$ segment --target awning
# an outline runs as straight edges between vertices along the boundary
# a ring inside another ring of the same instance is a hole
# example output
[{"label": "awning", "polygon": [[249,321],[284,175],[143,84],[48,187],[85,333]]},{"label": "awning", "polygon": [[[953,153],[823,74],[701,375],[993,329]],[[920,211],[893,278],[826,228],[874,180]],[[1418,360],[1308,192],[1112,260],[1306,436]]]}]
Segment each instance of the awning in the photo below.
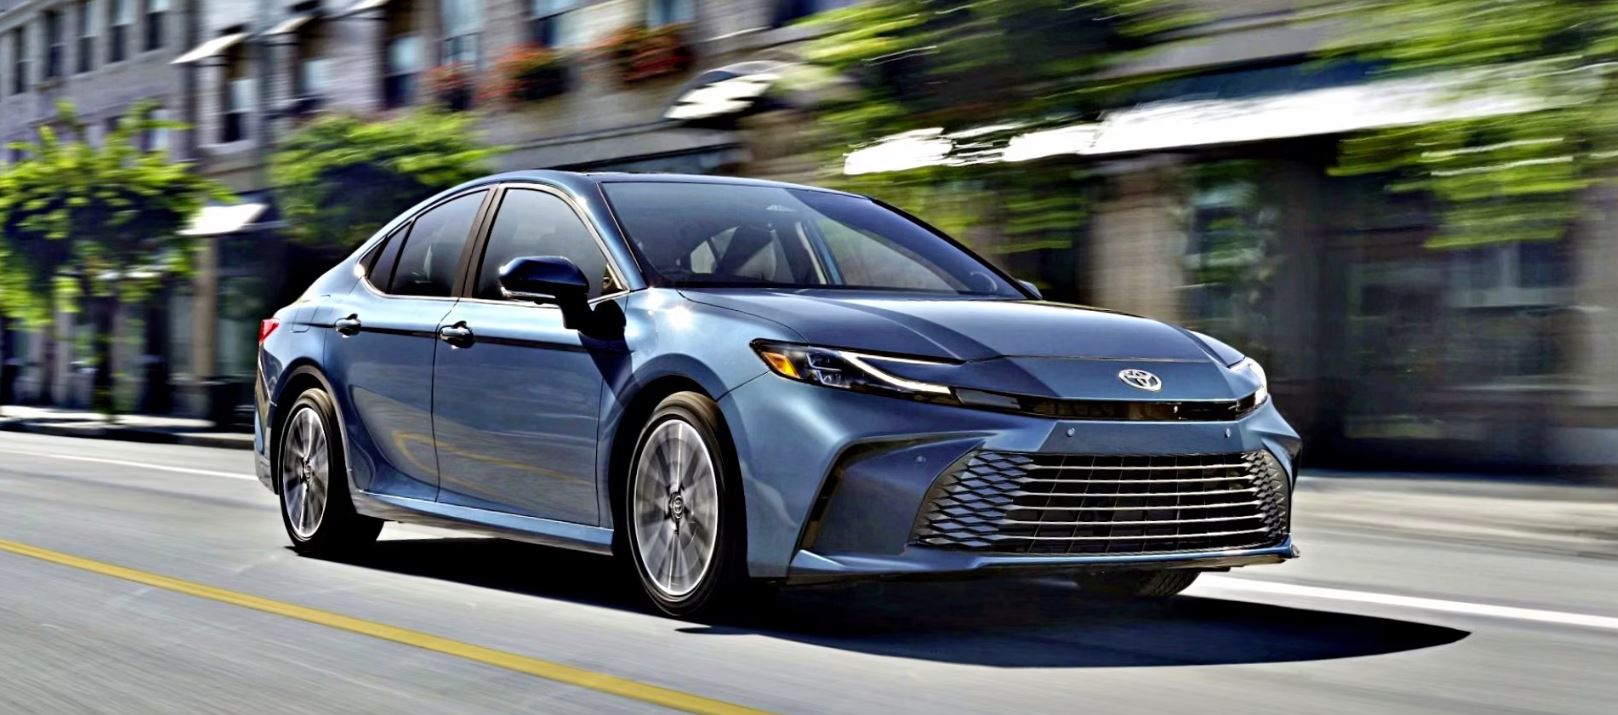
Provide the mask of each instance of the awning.
[{"label": "awning", "polygon": [[291,34],[296,32],[310,21],[316,18],[317,13],[313,12],[307,12],[295,15],[279,23],[263,34],[266,36],[273,36]]},{"label": "awning", "polygon": [[946,134],[939,128],[895,134],[845,156],[845,175],[907,170],[927,166],[1026,161],[1057,156],[1107,156],[1351,133],[1365,130],[1527,113],[1553,107],[1553,101],[1521,84],[1496,83],[1487,91],[1464,91],[1479,86],[1476,76],[1459,75],[1378,81],[1358,85],[1284,93],[1240,99],[1171,100],[1111,111],[1097,121],[1029,131],[999,127],[1003,148],[985,150],[984,131],[970,129]]},{"label": "awning", "polygon": [[384,7],[391,1],[389,0],[359,0],[348,8],[337,13],[338,16],[346,16]]},{"label": "awning", "polygon": [[194,48],[171,62],[171,64],[189,64],[216,57],[246,38],[246,33],[234,33],[209,40]]},{"label": "awning", "polygon": [[770,61],[747,61],[704,72],[681,88],[664,114],[665,119],[690,122],[736,117],[755,109],[763,95],[781,78],[787,64]]},{"label": "awning", "polygon": [[204,206],[187,228],[179,232],[182,236],[215,236],[240,232],[261,217],[267,209],[267,205],[262,203],[246,203],[228,206]]}]

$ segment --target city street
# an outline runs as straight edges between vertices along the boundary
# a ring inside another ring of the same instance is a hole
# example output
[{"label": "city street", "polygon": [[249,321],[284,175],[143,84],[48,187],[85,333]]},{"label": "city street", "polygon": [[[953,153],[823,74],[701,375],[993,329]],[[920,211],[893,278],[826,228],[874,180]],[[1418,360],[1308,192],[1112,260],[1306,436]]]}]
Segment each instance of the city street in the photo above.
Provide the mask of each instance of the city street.
[{"label": "city street", "polygon": [[645,612],[611,560],[409,526],[389,524],[374,552],[347,563],[300,558],[288,550],[273,496],[253,479],[251,452],[7,433],[0,443],[0,712],[654,712],[675,704],[694,711],[869,712],[1612,713],[1618,698],[1618,563],[1610,552],[1513,546],[1311,521],[1303,505],[1296,528],[1302,560],[1205,578],[1189,594],[1155,606],[1088,601],[1064,581],[886,584],[791,592],[756,626],[711,626],[670,620]]}]

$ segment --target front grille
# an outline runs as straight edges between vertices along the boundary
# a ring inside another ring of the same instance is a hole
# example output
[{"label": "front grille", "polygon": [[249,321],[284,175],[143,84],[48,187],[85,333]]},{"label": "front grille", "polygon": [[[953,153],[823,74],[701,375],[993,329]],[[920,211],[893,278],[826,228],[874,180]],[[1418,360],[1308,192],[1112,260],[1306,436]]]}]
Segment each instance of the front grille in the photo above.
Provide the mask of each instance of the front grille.
[{"label": "front grille", "polygon": [[1097,456],[979,451],[958,462],[935,483],[920,514],[912,540],[918,545],[998,553],[1072,555],[1145,554],[1254,548],[1279,544],[1288,532],[1289,483],[1283,468],[1269,452],[1262,450],[1247,453],[1214,455]]},{"label": "front grille", "polygon": [[1100,421],[1145,421],[1168,422],[1203,421],[1230,421],[1239,419],[1259,406],[1256,393],[1237,400],[1195,401],[1128,401],[1106,400],[1070,400],[1014,395],[957,389],[954,396],[965,404],[975,407],[1069,420]]}]

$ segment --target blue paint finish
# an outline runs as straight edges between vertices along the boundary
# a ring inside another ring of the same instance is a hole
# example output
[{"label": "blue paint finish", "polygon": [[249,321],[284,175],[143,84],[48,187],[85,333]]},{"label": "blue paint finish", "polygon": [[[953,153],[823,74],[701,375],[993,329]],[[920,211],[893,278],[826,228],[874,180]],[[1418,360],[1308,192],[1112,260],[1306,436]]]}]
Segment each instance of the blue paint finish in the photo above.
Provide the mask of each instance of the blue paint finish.
[{"label": "blue paint finish", "polygon": [[420,499],[437,498],[439,477],[432,422],[433,374],[437,329],[454,303],[449,300],[381,297],[361,286],[336,302],[335,316],[357,315],[363,326],[357,334],[330,338],[321,368],[337,390],[335,397],[344,425],[351,455],[361,455],[350,463],[354,483],[360,489]]},{"label": "blue paint finish", "polygon": [[[256,468],[268,485],[276,410],[293,397],[282,393],[291,377],[310,370],[335,393],[358,508],[379,517],[456,526],[548,544],[606,552],[613,539],[612,466],[638,435],[631,408],[674,379],[717,400],[741,476],[749,572],[757,577],[802,581],[995,569],[1071,570],[1096,566],[1211,567],[1273,562],[1296,554],[1291,542],[1247,551],[1131,557],[986,555],[912,546],[909,537],[927,491],[951,464],[976,449],[1100,455],[1216,454],[1269,449],[1293,478],[1300,439],[1268,402],[1237,420],[1216,422],[1085,422],[926,403],[805,384],[772,374],[750,346],[758,339],[927,358],[943,364],[883,363],[898,377],[1031,396],[1087,400],[1234,401],[1255,392],[1254,377],[1227,369],[1241,354],[1212,338],[1140,317],[1025,299],[942,298],[890,292],[742,289],[675,289],[648,285],[601,189],[613,181],[773,184],[720,178],[517,172],[472,181],[445,194],[502,182],[542,184],[566,194],[596,230],[625,290],[594,303],[597,310],[622,313],[622,334],[590,337],[564,327],[556,307],[509,302],[383,297],[358,276],[358,262],[377,241],[436,197],[391,222],[279,314],[300,328],[277,331],[260,349],[255,428]],[[1148,369],[1163,379],[1161,392],[1146,394],[1117,379],[1125,368]],[[464,322],[475,337],[469,346],[453,347],[437,338],[438,328]],[[333,331],[334,320],[357,314],[365,328],[348,338]]]},{"label": "blue paint finish", "polygon": [[1146,318],[1053,303],[915,295],[829,290],[686,290],[693,300],[744,311],[790,325],[811,343],[889,353],[961,360],[981,360],[1005,356],[1119,358],[1154,360],[1207,360],[1206,351],[1184,331]]},{"label": "blue paint finish", "polygon": [[628,357],[620,341],[596,341],[563,327],[561,311],[553,306],[463,300],[442,321],[450,325],[463,324],[474,333],[473,343],[463,348],[437,342],[433,387],[433,420],[441,482],[439,502],[592,525],[600,523],[596,459],[602,388],[608,376],[622,371]]}]

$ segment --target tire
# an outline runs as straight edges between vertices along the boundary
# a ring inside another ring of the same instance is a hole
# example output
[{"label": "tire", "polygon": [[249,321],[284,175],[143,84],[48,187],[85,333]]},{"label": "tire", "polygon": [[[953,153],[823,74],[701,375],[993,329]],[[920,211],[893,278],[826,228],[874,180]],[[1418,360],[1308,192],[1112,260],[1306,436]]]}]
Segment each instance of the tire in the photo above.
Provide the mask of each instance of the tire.
[{"label": "tire", "polygon": [[275,472],[283,525],[295,551],[307,555],[333,555],[353,552],[376,541],[383,521],[356,513],[348,488],[346,466],[333,401],[323,389],[311,388],[298,396],[282,422],[277,441]]},{"label": "tire", "polygon": [[649,601],[661,612],[678,618],[731,618],[752,610],[747,600],[752,591],[746,574],[744,517],[736,462],[715,403],[703,395],[684,391],[665,398],[651,414],[637,439],[623,493],[623,538],[636,579]]},{"label": "tire", "polygon": [[1074,579],[1084,592],[1101,597],[1157,599],[1173,597],[1193,584],[1200,572],[1192,570],[1165,570],[1161,571],[1136,571],[1077,575]]}]

